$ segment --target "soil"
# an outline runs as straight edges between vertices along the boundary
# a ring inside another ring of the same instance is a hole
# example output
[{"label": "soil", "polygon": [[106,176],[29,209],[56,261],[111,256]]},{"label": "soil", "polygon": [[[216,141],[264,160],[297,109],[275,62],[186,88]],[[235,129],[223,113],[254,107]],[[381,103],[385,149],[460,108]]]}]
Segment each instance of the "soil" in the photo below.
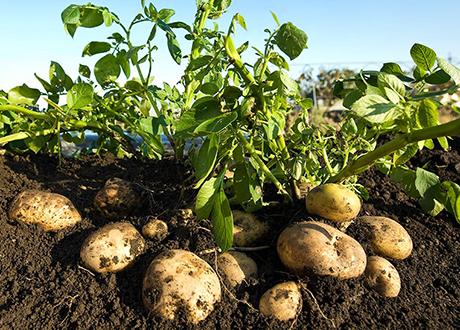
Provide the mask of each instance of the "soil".
[{"label": "soil", "polygon": [[[151,260],[162,251],[173,248],[190,250],[215,266],[215,246],[208,221],[197,222],[187,210],[193,203],[195,193],[190,170],[171,159],[140,164],[134,160],[117,159],[110,155],[99,156],[91,155],[77,159],[65,157],[60,167],[56,156],[39,154],[0,157],[0,329],[273,329],[460,329],[460,226],[451,215],[444,211],[435,217],[426,215],[415,200],[402,193],[401,185],[390,181],[388,177],[373,169],[366,171],[359,180],[369,191],[371,198],[364,202],[361,213],[391,217],[405,227],[413,239],[414,249],[408,259],[392,262],[399,272],[403,286],[397,298],[383,298],[363,286],[363,278],[340,280],[331,277],[307,278],[300,279],[288,273],[277,257],[275,246],[276,238],[284,227],[293,222],[305,220],[322,220],[308,214],[301,199],[293,205],[283,204],[275,194],[269,206],[256,213],[261,220],[269,223],[272,227],[271,233],[257,242],[258,246],[271,245],[268,249],[248,253],[259,265],[259,277],[237,292],[224,287],[222,298],[208,318],[195,326],[186,323],[180,314],[175,322],[149,317],[142,304],[142,279]],[[134,182],[144,189],[143,204],[126,219],[139,229],[151,219],[156,217],[168,223],[171,232],[162,242],[147,240],[147,250],[132,267],[115,274],[94,274],[82,267],[79,255],[80,246],[89,233],[109,222],[101,217],[91,204],[98,190],[113,176]],[[83,220],[76,226],[56,232],[45,232],[37,226],[9,220],[7,216],[8,205],[17,194],[26,189],[38,189],[62,194],[70,199],[81,213]],[[303,306],[296,319],[289,322],[281,322],[261,315],[257,310],[259,297],[274,285],[292,279],[302,284]],[[442,180],[450,180],[460,184],[460,146],[457,138],[451,151],[424,150],[413,158],[411,166],[427,165],[428,169],[437,173]],[[359,227],[351,225],[346,232],[356,238],[369,251],[367,243]]]}]

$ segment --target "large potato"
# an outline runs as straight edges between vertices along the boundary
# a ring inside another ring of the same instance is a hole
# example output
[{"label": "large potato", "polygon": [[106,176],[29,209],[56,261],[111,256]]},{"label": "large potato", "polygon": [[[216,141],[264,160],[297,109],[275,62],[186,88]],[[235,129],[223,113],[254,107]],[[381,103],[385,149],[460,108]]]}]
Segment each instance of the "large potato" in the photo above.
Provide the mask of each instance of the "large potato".
[{"label": "large potato", "polygon": [[183,250],[167,250],[156,257],[149,266],[145,275],[143,283],[143,299],[144,305],[149,315],[161,316],[168,319],[173,320],[179,316],[179,312],[184,313],[190,323],[195,324],[204,319],[213,311],[215,302],[219,301],[221,297],[221,288],[218,276],[209,264],[191,252]]},{"label": "large potato", "polygon": [[218,256],[217,260],[218,272],[229,284],[233,288],[234,288],[240,285],[245,281],[252,277],[257,277],[258,273],[258,269],[257,265],[254,260],[242,252],[233,251],[229,251]]},{"label": "large potato", "polygon": [[10,204],[8,211],[8,215],[11,220],[21,220],[27,223],[32,223],[37,224],[46,231],[54,231],[62,229],[69,226],[72,226],[81,221],[81,216],[72,203],[68,198],[59,194],[46,192],[37,190],[26,190],[17,195]]},{"label": "large potato", "polygon": [[381,257],[377,256],[368,257],[366,269],[364,274],[365,276],[364,285],[366,288],[374,290],[384,297],[396,297],[399,293],[401,287],[401,283],[399,274],[395,267],[387,260]]},{"label": "large potato", "polygon": [[358,214],[361,208],[361,202],[357,195],[347,188],[337,184],[330,183],[317,186],[310,191],[305,198],[306,208],[309,213],[320,216],[325,219],[331,220],[335,222],[347,222],[355,218]]},{"label": "large potato", "polygon": [[366,255],[362,247],[356,240],[333,227],[320,222],[300,222],[292,225],[284,230],[278,238],[277,249],[280,259],[287,268],[294,274],[300,276],[312,275],[317,276],[328,275],[344,279],[357,277],[364,272],[366,265]]},{"label": "large potato", "polygon": [[407,232],[399,223],[389,218],[378,216],[362,216],[357,219],[357,223],[363,225],[367,230],[368,235],[370,239],[370,246],[372,251],[380,256],[400,260],[404,259],[410,255],[412,251],[413,245],[410,235]]},{"label": "large potato", "polygon": [[302,306],[302,297],[297,283],[291,281],[277,284],[262,295],[259,304],[259,311],[266,316],[274,317],[282,321],[287,321],[296,317]]},{"label": "large potato", "polygon": [[80,254],[83,266],[92,271],[98,273],[117,272],[133,264],[136,258],[143,253],[145,244],[143,238],[132,224],[124,222],[119,222],[106,225],[89,235],[85,240],[81,248]]},{"label": "large potato", "polygon": [[130,215],[139,205],[141,201],[141,195],[137,186],[133,183],[117,178],[112,178],[107,181],[105,185],[97,194],[94,199],[93,204],[94,206],[104,218],[114,220],[122,219]]},{"label": "large potato", "polygon": [[268,229],[267,225],[259,221],[256,216],[252,214],[237,210],[232,211],[233,217],[233,243],[234,245],[243,247],[251,245],[252,243],[266,233]]}]

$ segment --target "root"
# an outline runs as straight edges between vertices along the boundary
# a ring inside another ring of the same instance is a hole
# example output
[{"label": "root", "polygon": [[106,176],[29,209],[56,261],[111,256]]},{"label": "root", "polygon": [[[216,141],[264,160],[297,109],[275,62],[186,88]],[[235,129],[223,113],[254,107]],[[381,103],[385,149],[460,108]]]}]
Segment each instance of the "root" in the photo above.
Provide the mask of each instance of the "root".
[{"label": "root", "polygon": [[318,310],[320,314],[323,318],[331,323],[333,328],[337,328],[334,321],[326,316],[323,312],[316,299],[313,293],[307,288],[305,284],[302,283],[302,289],[307,292],[311,297],[313,300],[314,304]]}]

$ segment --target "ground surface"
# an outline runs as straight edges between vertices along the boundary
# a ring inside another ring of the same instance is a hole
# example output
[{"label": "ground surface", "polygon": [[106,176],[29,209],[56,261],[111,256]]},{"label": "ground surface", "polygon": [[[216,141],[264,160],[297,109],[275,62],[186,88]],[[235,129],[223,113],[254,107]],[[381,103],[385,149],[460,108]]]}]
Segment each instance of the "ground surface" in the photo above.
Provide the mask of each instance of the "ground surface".
[{"label": "ground surface", "polygon": [[[415,329],[460,329],[460,227],[450,214],[443,212],[436,217],[429,216],[422,211],[417,202],[401,192],[401,187],[373,169],[365,172],[360,182],[369,189],[371,198],[363,204],[362,213],[392,217],[403,225],[411,235],[414,243],[414,251],[408,259],[393,262],[401,276],[402,290],[396,299],[386,299],[364,288],[361,278],[341,281],[333,278],[303,278],[303,309],[295,321],[284,323],[261,316],[257,310],[258,300],[267,289],[280,282],[299,279],[289,275],[279,261],[273,244],[281,229],[290,222],[317,219],[308,215],[301,200],[293,206],[275,205],[259,212],[259,218],[274,225],[270,235],[259,245],[272,245],[269,249],[249,254],[259,265],[259,279],[242,292],[223,291],[223,297],[213,313],[203,322],[194,328],[180,320],[175,323],[149,318],[142,305],[141,296],[142,278],[151,260],[158,254],[168,248],[179,248],[193,251],[214,266],[215,254],[202,252],[215,247],[208,222],[184,221],[180,211],[193,201],[194,191],[191,184],[182,184],[191,173],[171,160],[155,161],[142,165],[130,160],[118,160],[110,156],[87,156],[81,159],[65,159],[60,169],[57,158],[44,155],[20,156],[0,156],[0,329],[252,329]],[[157,217],[169,223],[171,234],[161,243],[149,241],[147,250],[133,267],[117,274],[93,275],[80,266],[79,249],[87,235],[106,223],[92,207],[92,198],[110,177],[118,177],[135,182],[146,189],[144,203],[128,220],[139,229],[152,217]],[[62,194],[71,199],[83,217],[83,221],[73,228],[56,233],[46,233],[34,226],[11,221],[7,217],[7,207],[16,194],[31,187]],[[429,169],[439,174],[443,180],[451,180],[460,185],[460,161],[458,140],[451,152],[425,151],[415,157],[412,164],[419,165],[430,162]],[[367,246],[358,228],[352,226],[346,231]],[[180,201],[182,188],[184,199]]]}]

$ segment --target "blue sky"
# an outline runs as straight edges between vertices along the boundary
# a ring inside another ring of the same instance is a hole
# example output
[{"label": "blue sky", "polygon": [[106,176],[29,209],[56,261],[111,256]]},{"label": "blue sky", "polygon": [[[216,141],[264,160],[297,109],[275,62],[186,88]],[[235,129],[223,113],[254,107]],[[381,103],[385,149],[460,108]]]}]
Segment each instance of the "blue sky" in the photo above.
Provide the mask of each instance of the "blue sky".
[{"label": "blue sky", "polygon": [[[373,1],[317,1],[233,0],[225,19],[217,21],[221,30],[227,30],[229,19],[237,12],[245,18],[248,31],[238,28],[236,42],[240,44],[249,39],[251,46],[263,48],[264,29],[277,27],[270,12],[274,12],[281,23],[289,21],[307,33],[309,48],[291,64],[290,76],[296,79],[307,66],[319,67],[322,63],[325,68],[346,67],[357,69],[379,69],[383,62],[402,62],[403,69],[410,69],[410,47],[415,43],[421,43],[435,50],[438,56],[449,59],[458,66],[460,62],[460,37],[458,25],[458,14],[460,10],[460,0],[429,1],[425,0]],[[0,89],[6,90],[26,82],[30,87],[40,88],[41,84],[33,77],[34,73],[47,80],[50,61],[55,61],[61,64],[69,76],[75,80],[80,62],[91,67],[98,58],[80,57],[84,46],[91,41],[103,41],[119,28],[115,25],[108,28],[103,26],[92,29],[78,29],[73,40],[65,31],[59,14],[72,2],[53,0],[43,0],[3,1],[0,6],[2,14],[0,22],[1,39],[0,48]],[[154,71],[156,85],[166,81],[173,83],[178,80],[183,69],[170,59],[162,36],[157,35],[159,50],[154,56],[156,60]],[[140,0],[95,0],[93,4],[108,7],[127,24],[141,9]],[[171,21],[177,20],[192,23],[195,12],[195,0],[152,1],[157,8],[172,8],[177,12]],[[151,29],[146,25],[133,32],[139,34],[141,40],[145,39]],[[180,41],[184,54],[189,49],[190,43],[181,37]],[[250,62],[254,58],[250,49],[243,55],[243,60]],[[86,4],[78,1],[73,3]]]}]

